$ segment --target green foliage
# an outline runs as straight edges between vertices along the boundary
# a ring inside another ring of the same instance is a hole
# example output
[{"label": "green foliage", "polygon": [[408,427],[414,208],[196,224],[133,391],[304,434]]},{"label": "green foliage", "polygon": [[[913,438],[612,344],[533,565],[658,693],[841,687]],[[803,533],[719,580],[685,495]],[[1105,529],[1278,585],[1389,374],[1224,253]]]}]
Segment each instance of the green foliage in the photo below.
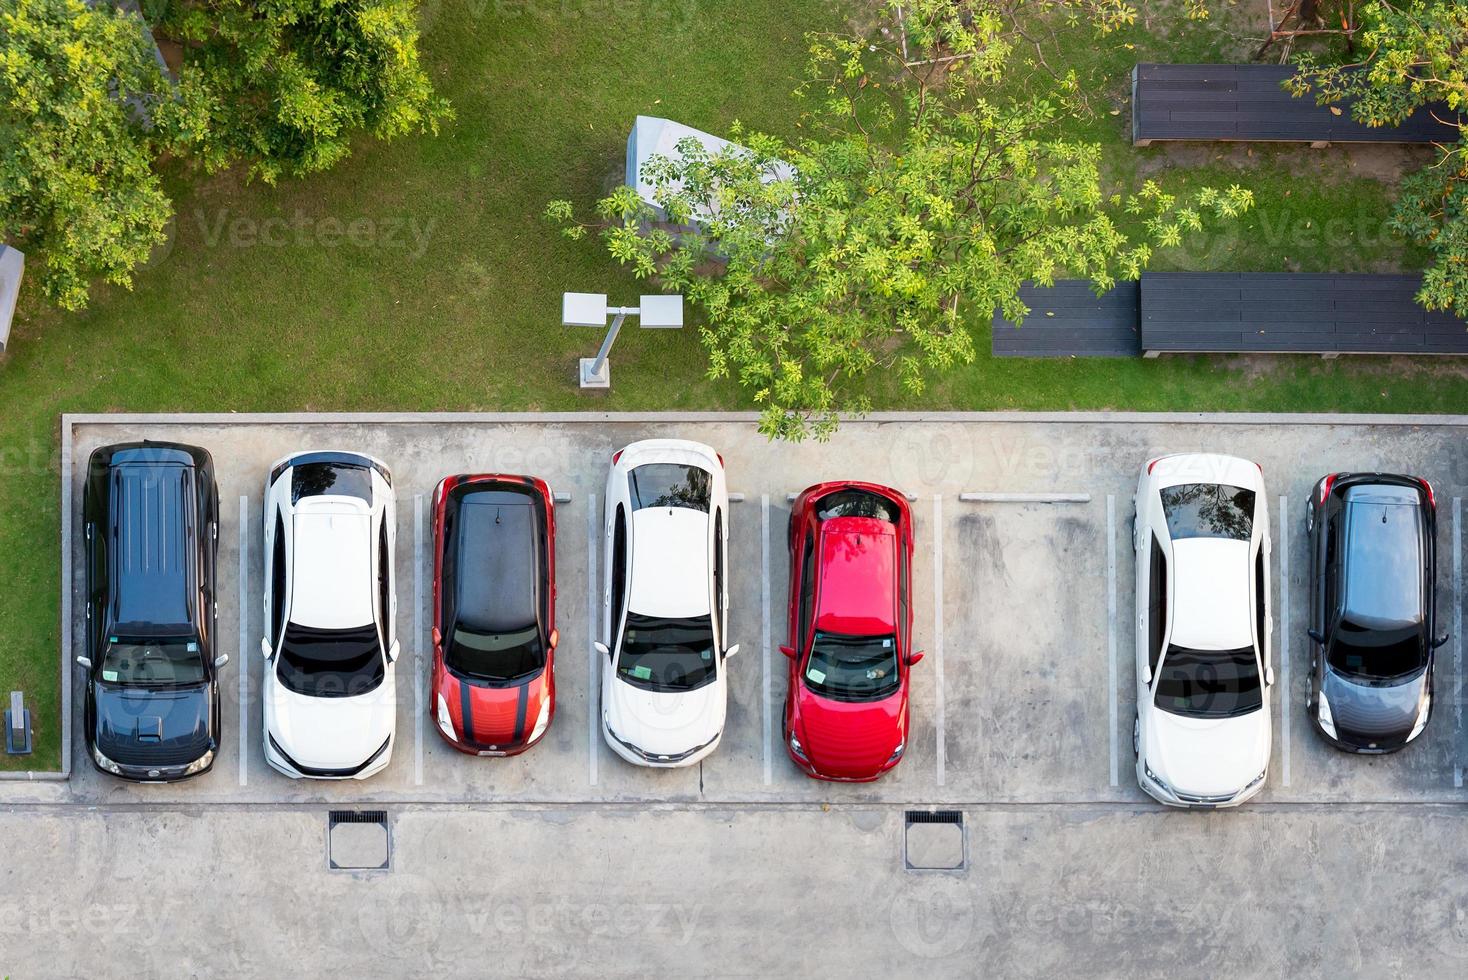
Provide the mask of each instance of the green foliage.
[{"label": "green foliage", "polygon": [[[1067,79],[1021,100],[1000,94],[1012,47],[1003,11],[928,0],[907,7],[907,56],[897,43],[831,33],[809,37],[809,78],[798,93],[809,108],[800,122],[806,137],[791,143],[735,127],[732,137],[748,147],[711,154],[694,139],[681,142],[677,159],[653,160],[647,172],[666,223],[628,186],[600,201],[596,223],[613,258],[700,306],[711,378],[735,377],[762,407],[761,430],[774,438],[828,436],[843,413],[864,413],[870,406],[864,376],[893,376],[912,396],[923,392],[928,376],[975,360],[974,331],[997,309],[1016,320],[1028,313],[1018,296],[1022,282],[1049,283],[1061,275],[1092,278],[1099,291],[1139,274],[1156,246],[1173,245],[1209,218],[1232,218],[1253,204],[1249,191],[1205,189],[1182,201],[1148,181],[1131,194],[1106,193],[1099,173],[1101,148],[1063,135],[1071,87]],[[546,214],[573,238],[585,233],[567,202],[552,202]],[[1133,242],[1116,225],[1121,215],[1135,216],[1146,233]],[[913,59],[914,45],[929,57]]]},{"label": "green foliage", "polygon": [[94,9],[77,0],[0,0],[0,238],[38,256],[42,290],[59,305],[72,310],[84,307],[94,278],[130,287],[132,271],[164,237],[171,206],[151,165],[160,148],[158,132],[145,126],[139,106],[168,88],[139,30],[137,18],[104,5]]},{"label": "green foliage", "polygon": [[[1414,0],[1408,3],[1371,0],[1360,9],[1359,47],[1366,53],[1358,63],[1348,66],[1325,62],[1315,57],[1301,58],[1302,72],[1292,84],[1297,96],[1313,91],[1320,103],[1331,103],[1350,98],[1354,117],[1371,126],[1394,126],[1422,107],[1441,102],[1456,112],[1468,113],[1468,6],[1460,0]],[[1430,309],[1446,309],[1468,318],[1468,147],[1462,136],[1457,143],[1444,148],[1438,162],[1403,181],[1392,230],[1431,250],[1435,260],[1426,273],[1419,300]]]},{"label": "green foliage", "polygon": [[282,175],[297,176],[327,169],[349,154],[351,139],[362,130],[385,140],[413,132],[434,132],[451,113],[446,101],[436,96],[418,57],[417,0],[173,0],[167,7],[162,29],[186,42],[187,58],[180,75],[179,98],[168,118],[210,172],[240,162],[248,166],[251,174],[273,183]]},{"label": "green foliage", "polygon": [[327,169],[350,153],[351,139],[363,132],[385,139],[436,129],[451,114],[446,101],[435,95],[417,54],[416,0],[149,0],[143,8],[185,46],[185,63],[176,89],[162,76],[136,14],[81,0],[0,0],[0,237],[36,255],[45,293],[68,310],[86,306],[90,283],[97,278],[130,287],[132,273],[164,239],[171,208],[155,169],[165,150],[199,161],[210,172],[238,163],[268,182]]}]

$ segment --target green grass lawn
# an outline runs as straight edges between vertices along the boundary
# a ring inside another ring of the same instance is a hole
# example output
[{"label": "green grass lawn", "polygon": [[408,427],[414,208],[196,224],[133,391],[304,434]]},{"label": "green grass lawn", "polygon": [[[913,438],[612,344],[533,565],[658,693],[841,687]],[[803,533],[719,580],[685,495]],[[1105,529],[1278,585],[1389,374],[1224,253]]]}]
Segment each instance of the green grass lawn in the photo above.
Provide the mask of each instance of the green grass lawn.
[{"label": "green grass lawn", "polygon": [[[693,332],[626,330],[617,344],[611,393],[582,394],[573,382],[578,357],[594,352],[600,333],[559,327],[559,292],[577,288],[633,297],[644,288],[609,262],[597,241],[566,242],[539,218],[547,199],[569,196],[585,207],[620,177],[626,133],[635,114],[665,115],[718,133],[733,120],[789,136],[796,111],[789,94],[804,63],[803,31],[845,24],[855,5],[824,0],[570,0],[560,3],[428,0],[423,54],[458,116],[438,137],[361,145],[354,157],[328,175],[271,188],[234,177],[172,181],[178,215],[172,247],[128,291],[104,290],[81,316],[47,311],[36,291],[27,292],[0,381],[0,692],[21,687],[38,706],[37,754],[17,769],[57,766],[58,532],[57,433],[60,412],[159,411],[726,409],[750,407],[735,386],[705,380],[703,355]],[[1099,42],[1085,32],[1064,39],[1051,59],[1081,71],[1098,110],[1075,130],[1102,143],[1117,186],[1151,175],[1175,186],[1241,183],[1256,189],[1259,209],[1237,227],[1157,256],[1160,268],[1368,270],[1417,267],[1423,257],[1380,235],[1390,188],[1362,171],[1380,171],[1381,158],[1340,151],[1130,148],[1126,76],[1134,60],[1224,60],[1241,54],[1220,25],[1161,24],[1155,3],[1152,23]],[[1172,358],[1163,360],[994,361],[985,356],[911,400],[880,378],[871,383],[879,408],[1459,411],[1466,401],[1468,380],[1456,365],[1378,360]]]}]

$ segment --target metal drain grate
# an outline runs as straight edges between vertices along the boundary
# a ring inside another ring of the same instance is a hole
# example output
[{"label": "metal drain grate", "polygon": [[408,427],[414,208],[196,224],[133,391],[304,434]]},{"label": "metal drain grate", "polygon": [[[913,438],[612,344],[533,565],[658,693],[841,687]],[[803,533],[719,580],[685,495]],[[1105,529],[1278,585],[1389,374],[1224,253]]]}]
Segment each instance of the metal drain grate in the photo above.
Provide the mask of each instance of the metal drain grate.
[{"label": "metal drain grate", "polygon": [[390,871],[391,859],[391,834],[386,811],[380,810],[348,811],[336,810],[329,812],[327,835],[327,862],[329,870],[362,871]]},{"label": "metal drain grate", "polygon": [[910,871],[961,871],[967,867],[967,843],[963,812],[954,810],[905,811],[904,838],[904,867]]}]

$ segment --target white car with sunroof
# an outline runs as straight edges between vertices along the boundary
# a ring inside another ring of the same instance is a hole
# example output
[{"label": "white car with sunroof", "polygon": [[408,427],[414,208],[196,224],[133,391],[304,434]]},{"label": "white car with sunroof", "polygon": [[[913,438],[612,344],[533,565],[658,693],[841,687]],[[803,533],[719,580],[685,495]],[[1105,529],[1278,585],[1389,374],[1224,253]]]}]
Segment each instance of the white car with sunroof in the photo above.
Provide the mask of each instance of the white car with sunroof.
[{"label": "white car with sunroof", "polygon": [[668,768],[694,765],[716,750],[725,724],[727,696],[726,659],[738,650],[728,643],[728,500],[722,459],[711,447],[692,441],[657,439],[633,443],[613,455],[605,495],[602,609],[597,651],[602,660],[602,728],[606,742],[620,757],[636,765]]},{"label": "white car with sunroof", "polygon": [[380,460],[357,452],[303,452],[280,459],[271,469],[266,486],[264,514],[265,595],[264,600],[264,750],[269,765],[291,778],[364,779],[386,768],[391,759],[396,717],[395,663],[400,648],[395,637],[395,504],[390,472]]},{"label": "white car with sunroof", "polygon": [[1258,794],[1266,780],[1272,745],[1269,688],[1274,682],[1271,660],[1270,536],[1267,500],[1261,468],[1253,462],[1225,455],[1192,453],[1153,458],[1142,468],[1135,501],[1137,712],[1133,727],[1137,778],[1143,790],[1167,805],[1206,809],[1235,806]]}]

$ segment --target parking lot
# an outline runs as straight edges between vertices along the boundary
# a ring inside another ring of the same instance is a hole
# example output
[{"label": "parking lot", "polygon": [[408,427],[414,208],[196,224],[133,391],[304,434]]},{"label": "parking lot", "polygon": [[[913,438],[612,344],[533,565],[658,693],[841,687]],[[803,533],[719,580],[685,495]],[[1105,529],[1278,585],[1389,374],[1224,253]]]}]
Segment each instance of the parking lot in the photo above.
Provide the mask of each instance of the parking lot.
[{"label": "parking lot", "polygon": [[[507,833],[525,853],[607,861],[605,870],[546,888],[625,899],[635,887],[673,899],[646,867],[630,873],[638,840],[677,830],[686,846],[660,850],[656,863],[675,878],[680,863],[697,870],[708,915],[725,899],[798,901],[807,887],[885,889],[865,931],[850,917],[838,929],[863,974],[861,951],[881,944],[886,963],[917,946],[957,968],[982,947],[1025,973],[1083,973],[1088,950],[1129,941],[1125,932],[1102,937],[1093,921],[1105,901],[1153,924],[1128,926],[1151,943],[1158,928],[1198,956],[1227,942],[1149,904],[1147,888],[1178,897],[1212,874],[1232,901],[1247,902],[1257,883],[1221,861],[1302,860],[1314,871],[1297,878],[1273,872],[1270,899],[1306,918],[1342,914],[1342,907],[1307,897],[1323,875],[1348,877],[1397,859],[1374,917],[1417,895],[1411,868],[1427,873],[1462,861],[1448,842],[1462,839],[1462,770],[1468,756],[1462,725],[1461,498],[1468,489],[1462,426],[1445,421],[1054,416],[882,417],[846,424],[828,444],[769,445],[742,416],[687,418],[418,416],[412,417],[89,417],[69,420],[72,527],[78,522],[84,461],[95,446],[143,437],[195,443],[212,451],[220,479],[220,634],[232,659],[223,672],[225,744],[211,773],[181,784],[137,787],[98,774],[85,757],[76,687],[69,782],[0,784],[8,821],[45,818],[55,848],[78,836],[154,841],[187,813],[269,848],[269,820],[279,820],[283,848],[315,854],[299,888],[321,887],[319,820],[328,807],[380,805],[396,816],[394,885],[372,884],[400,906],[439,830],[472,839],[475,819]],[[1266,791],[1238,813],[1165,813],[1136,787],[1131,746],[1135,612],[1129,521],[1138,468],[1149,456],[1178,450],[1234,453],[1262,463],[1272,505],[1276,739]],[[367,782],[294,782],[266,767],[260,744],[261,495],[269,463],[294,450],[344,447],[376,454],[391,467],[398,496],[399,733],[390,769]],[[724,454],[731,494],[731,614],[730,707],[724,743],[701,767],[653,772],[624,764],[603,745],[597,723],[598,659],[590,654],[589,583],[599,580],[601,498],[609,455],[623,444],[653,435],[700,439]],[[789,497],[809,484],[842,477],[887,483],[909,494],[915,516],[914,641],[928,656],[913,671],[910,748],[898,769],[873,785],[818,784],[793,769],[780,742]],[[1327,748],[1305,721],[1306,494],[1321,474],[1345,470],[1411,471],[1434,481],[1438,500],[1439,622],[1453,637],[1438,653],[1436,714],[1422,738],[1397,756],[1351,757]],[[426,714],[431,561],[427,502],[441,476],[466,471],[535,473],[571,499],[557,504],[557,716],[543,743],[514,759],[466,758],[443,743]],[[928,878],[901,870],[902,807],[945,807],[968,813],[969,872]],[[906,911],[892,903],[892,888],[936,915],[959,910],[974,921],[956,945],[952,926],[888,944]],[[534,870],[477,853],[464,859],[524,895],[537,887]],[[758,973],[803,962],[794,948],[733,968],[712,954],[695,973]],[[1058,934],[1045,915],[1091,916],[1040,968],[1025,956]],[[1122,867],[1128,842],[1179,843],[1178,862]],[[1365,961],[1303,955],[1278,953],[1269,971]],[[200,860],[218,876],[250,857],[235,843]],[[1450,930],[1468,901],[1439,892],[1434,920]],[[1371,842],[1370,827],[1422,839],[1420,851]],[[1136,948],[1125,961],[1148,975],[1175,961]],[[1354,842],[1363,855],[1321,854],[1322,837]],[[1282,941],[1293,927],[1277,914],[1254,925]],[[82,593],[81,540],[72,535],[73,596]],[[753,942],[764,905],[738,913]],[[1088,877],[1045,896],[1041,885],[1073,874]],[[72,636],[82,637],[81,602],[72,601]],[[242,871],[246,893],[269,862]],[[836,850],[850,863],[844,875],[827,867]],[[1401,926],[1391,942],[1413,943],[1415,927]],[[715,854],[726,846],[745,855],[745,864]],[[562,945],[580,926],[551,930]],[[1468,955],[1468,932],[1450,954]]]},{"label": "parking lot", "polygon": [[[97,774],[81,754],[80,710],[73,717],[73,779],[56,796],[76,802],[598,802],[603,801],[1040,803],[1141,802],[1131,771],[1134,617],[1130,500],[1139,464],[1158,452],[1202,450],[1240,454],[1263,464],[1273,509],[1277,736],[1265,802],[1462,801],[1461,620],[1459,500],[1466,486],[1460,430],[1452,426],[1005,421],[863,422],[848,424],[829,444],[770,445],[743,421],[502,423],[469,418],[442,421],[87,421],[74,426],[71,452],[74,511],[86,457],[99,444],[146,437],[191,442],[210,448],[218,468],[223,517],[220,539],[220,634],[233,659],[223,672],[226,742],[212,773],[172,786],[134,786]],[[390,464],[398,496],[399,736],[390,770],[366,783],[291,781],[266,767],[260,745],[261,498],[267,466],[285,453],[311,447],[344,447],[372,452]],[[731,708],[723,745],[701,768],[649,772],[624,764],[605,748],[596,727],[597,659],[590,656],[588,585],[608,458],[621,445],[648,436],[680,436],[709,442],[725,456],[731,495],[731,623],[742,652],[730,661]],[[788,575],[785,534],[791,494],[814,482],[844,476],[889,483],[912,496],[916,525],[913,597],[916,645],[929,655],[913,672],[913,732],[905,762],[877,784],[845,786],[812,782],[789,765],[779,738],[786,663],[780,653]],[[1439,499],[1439,615],[1454,639],[1439,652],[1438,707],[1427,733],[1406,752],[1383,758],[1353,758],[1325,748],[1302,714],[1308,560],[1301,517],[1308,488],[1326,471],[1405,470],[1432,478]],[[558,709],[550,734],[534,751],[503,761],[466,758],[443,744],[425,713],[431,562],[427,502],[442,475],[468,471],[534,472],[571,499],[558,504]],[[83,588],[79,537],[73,550],[74,595]],[[73,636],[81,636],[81,604],[73,602]]]}]

